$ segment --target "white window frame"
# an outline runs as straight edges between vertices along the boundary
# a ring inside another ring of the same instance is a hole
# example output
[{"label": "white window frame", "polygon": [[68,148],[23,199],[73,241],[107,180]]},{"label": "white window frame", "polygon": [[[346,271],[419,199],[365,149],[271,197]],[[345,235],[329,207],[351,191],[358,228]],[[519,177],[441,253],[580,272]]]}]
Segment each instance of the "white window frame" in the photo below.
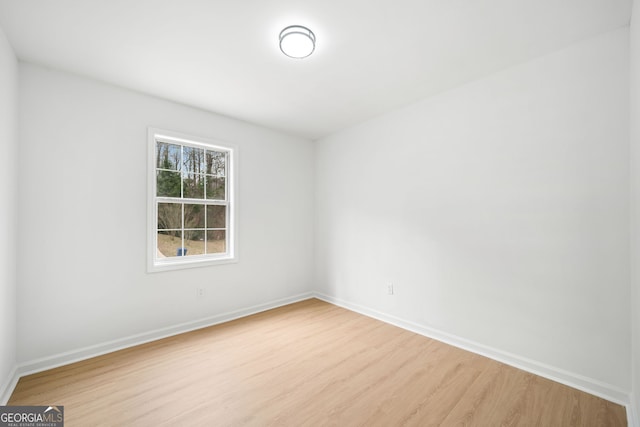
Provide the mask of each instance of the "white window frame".
[{"label": "white window frame", "polygon": [[[177,132],[155,128],[148,128],[148,183],[147,187],[148,199],[147,211],[148,235],[147,247],[148,253],[147,269],[149,273],[238,262],[236,243],[237,239],[237,166],[238,148],[233,144],[207,138],[198,137]],[[157,205],[165,198],[157,196],[156,185],[156,145],[158,141],[187,146],[227,152],[227,161],[225,173],[225,182],[227,194],[225,202],[197,199],[181,198],[181,203],[211,204],[218,205],[223,204],[227,206],[226,253],[158,258],[157,243]]]}]

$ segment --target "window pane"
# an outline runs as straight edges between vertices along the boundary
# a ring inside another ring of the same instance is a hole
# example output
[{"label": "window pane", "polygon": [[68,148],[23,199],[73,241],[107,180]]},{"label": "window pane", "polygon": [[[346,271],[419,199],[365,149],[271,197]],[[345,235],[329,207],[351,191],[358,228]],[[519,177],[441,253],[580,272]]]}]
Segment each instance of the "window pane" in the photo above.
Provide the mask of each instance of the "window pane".
[{"label": "window pane", "polygon": [[226,178],[220,177],[207,176],[207,199],[214,200],[226,200],[226,193],[225,189],[226,185]]},{"label": "window pane", "polygon": [[156,173],[157,180],[156,184],[157,192],[157,196],[164,197],[181,197],[181,181],[180,172],[164,171],[161,170]]},{"label": "window pane", "polygon": [[205,234],[204,230],[185,230],[184,234],[185,238],[185,246],[187,250],[186,255],[188,256],[197,255],[201,255],[205,253],[205,244],[204,240]]},{"label": "window pane", "polygon": [[205,229],[205,205],[197,204],[184,204],[184,228],[198,228]]},{"label": "window pane", "polygon": [[181,162],[180,160],[181,152],[181,146],[179,145],[165,143],[161,142],[157,142],[156,149],[156,167],[162,169],[179,170]]},{"label": "window pane", "polygon": [[207,254],[218,253],[226,253],[226,231],[222,230],[218,230],[214,231],[209,230],[207,233]]},{"label": "window pane", "polygon": [[188,198],[204,199],[204,175],[202,175],[189,173],[184,175],[183,186],[183,197]]},{"label": "window pane", "polygon": [[206,153],[206,174],[220,176],[226,176],[226,153],[222,152],[207,150]]},{"label": "window pane", "polygon": [[192,147],[184,146],[183,149],[183,161],[184,171],[187,172],[197,174],[205,174],[204,149]]},{"label": "window pane", "polygon": [[158,203],[157,216],[158,214],[157,220],[158,230],[176,229],[182,229],[182,205],[178,203]]},{"label": "window pane", "polygon": [[206,209],[207,213],[207,228],[226,228],[226,206],[209,205]]},{"label": "window pane", "polygon": [[235,250],[233,222],[229,215],[236,208],[231,204],[235,194],[233,177],[234,165],[230,162],[234,155],[233,147],[196,137],[191,138],[172,132],[149,129],[148,160],[152,166],[148,171],[150,180],[155,178],[155,194],[149,195],[149,206],[152,216],[155,209],[155,218],[150,218],[149,224],[151,236],[155,238],[156,246],[148,249],[150,258],[149,271],[171,270],[199,265],[201,261],[214,265],[235,257],[229,250]]},{"label": "window pane", "polygon": [[181,231],[159,231],[157,235],[157,258],[176,257],[178,253],[178,251],[182,246],[181,242],[182,240],[182,235]]}]

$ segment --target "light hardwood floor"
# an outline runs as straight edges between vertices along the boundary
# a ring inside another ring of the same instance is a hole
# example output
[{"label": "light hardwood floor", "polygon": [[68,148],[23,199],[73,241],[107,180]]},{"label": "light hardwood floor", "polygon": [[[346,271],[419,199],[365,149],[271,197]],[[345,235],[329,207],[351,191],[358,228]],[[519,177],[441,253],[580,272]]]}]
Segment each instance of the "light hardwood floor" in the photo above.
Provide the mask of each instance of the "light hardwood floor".
[{"label": "light hardwood floor", "polygon": [[626,416],[624,407],[508,366],[320,301],[312,299],[234,321],[127,349],[22,378],[9,401],[10,405],[64,405],[66,426],[315,426],[557,426],[626,426]]}]

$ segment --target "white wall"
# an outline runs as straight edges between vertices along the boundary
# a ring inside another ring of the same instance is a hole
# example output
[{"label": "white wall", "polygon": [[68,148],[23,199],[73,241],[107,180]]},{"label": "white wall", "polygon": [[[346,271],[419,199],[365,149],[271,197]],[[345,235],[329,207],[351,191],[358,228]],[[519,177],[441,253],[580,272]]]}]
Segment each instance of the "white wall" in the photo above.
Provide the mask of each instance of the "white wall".
[{"label": "white wall", "polygon": [[[18,294],[18,360],[22,363],[91,345],[265,303],[311,291],[313,256],[313,146],[310,141],[286,136],[267,129],[57,71],[20,64],[19,128],[21,140],[19,183],[20,238],[18,260],[19,289]],[[146,193],[147,125],[230,142],[239,145],[239,264],[146,274]],[[196,299],[196,286],[205,288],[205,298]]]},{"label": "white wall", "polygon": [[631,214],[631,241],[632,295],[631,308],[633,319],[632,378],[633,384],[632,404],[634,408],[637,423],[640,423],[640,218],[640,77],[640,3],[636,0],[634,4],[630,30],[630,47],[631,65],[630,69],[631,99],[631,112],[630,116],[631,128],[631,170],[632,194],[631,201],[632,205]]},{"label": "white wall", "polygon": [[[629,234],[629,118],[628,29],[622,29],[592,39],[393,112],[319,141],[316,146],[317,218],[317,283],[320,291],[345,303],[355,304],[526,358],[543,366],[600,381],[625,395],[630,389]],[[387,283],[395,284],[395,295],[387,296]]]},{"label": "white wall", "polygon": [[2,29],[0,28],[0,150],[3,161],[0,170],[0,308],[0,403],[2,403],[2,394],[10,381],[10,377],[16,363],[16,276],[17,182],[18,137],[17,132],[18,71],[17,60]]}]

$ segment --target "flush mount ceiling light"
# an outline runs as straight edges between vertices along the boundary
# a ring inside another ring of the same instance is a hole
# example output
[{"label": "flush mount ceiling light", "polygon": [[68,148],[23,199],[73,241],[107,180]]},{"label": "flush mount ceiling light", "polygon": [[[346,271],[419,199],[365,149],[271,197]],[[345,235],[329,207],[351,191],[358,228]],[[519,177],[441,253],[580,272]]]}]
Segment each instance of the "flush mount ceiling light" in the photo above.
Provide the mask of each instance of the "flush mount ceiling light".
[{"label": "flush mount ceiling light", "polygon": [[280,50],[287,56],[292,58],[301,59],[309,56],[314,52],[316,39],[314,33],[306,27],[297,25],[289,26],[282,30],[279,36],[279,40]]}]

